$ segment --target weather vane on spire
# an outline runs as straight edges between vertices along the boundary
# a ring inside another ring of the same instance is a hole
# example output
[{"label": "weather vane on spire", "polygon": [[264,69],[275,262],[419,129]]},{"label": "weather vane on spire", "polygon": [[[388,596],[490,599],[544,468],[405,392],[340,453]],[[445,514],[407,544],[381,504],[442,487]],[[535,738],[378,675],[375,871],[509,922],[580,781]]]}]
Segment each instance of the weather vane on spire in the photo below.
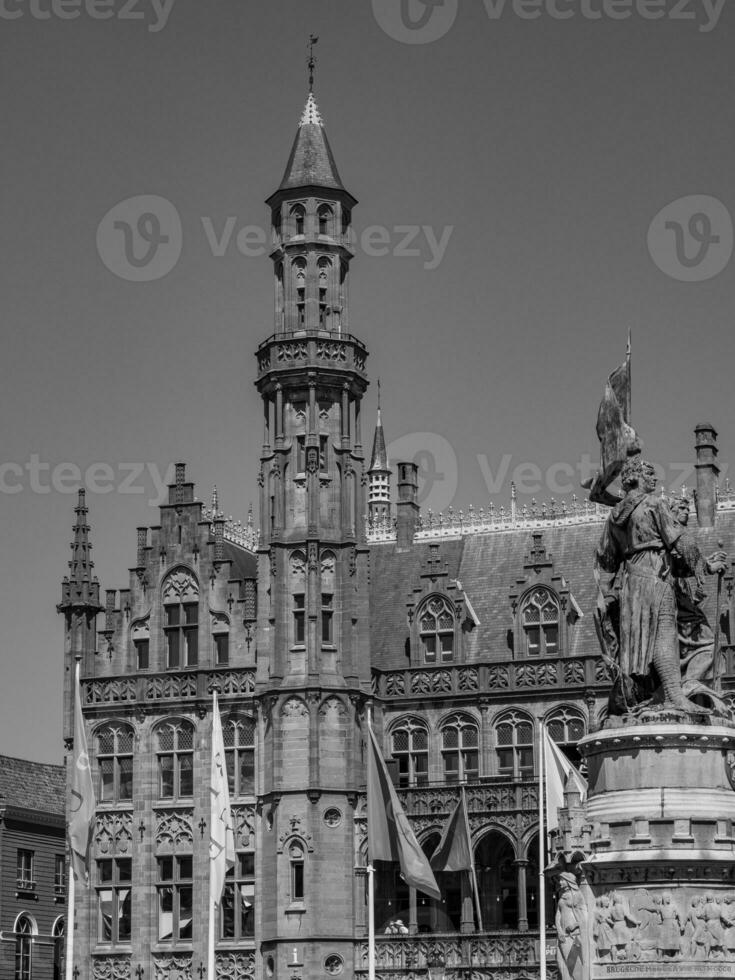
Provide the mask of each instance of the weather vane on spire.
[{"label": "weather vane on spire", "polygon": [[309,88],[310,92],[313,92],[314,82],[314,75],[316,64],[316,60],[314,56],[314,47],[317,43],[320,37],[311,34],[309,38],[309,59],[308,63],[309,73]]}]

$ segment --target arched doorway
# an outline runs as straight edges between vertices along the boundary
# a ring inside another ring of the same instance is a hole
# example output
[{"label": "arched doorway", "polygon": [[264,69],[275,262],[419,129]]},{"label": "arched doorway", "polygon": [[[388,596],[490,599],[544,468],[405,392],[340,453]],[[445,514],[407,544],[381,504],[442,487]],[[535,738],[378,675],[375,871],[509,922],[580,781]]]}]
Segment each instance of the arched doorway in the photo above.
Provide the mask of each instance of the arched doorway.
[{"label": "arched doorway", "polygon": [[391,925],[399,918],[407,927],[410,920],[409,887],[400,876],[400,866],[394,862],[376,861],[374,891],[375,927],[376,935],[383,934],[387,931],[392,932]]},{"label": "arched doorway", "polygon": [[483,837],[475,849],[475,862],[484,930],[515,929],[518,925],[518,877],[514,849],[509,839],[499,832],[493,831]]},{"label": "arched doorway", "polygon": [[52,930],[53,946],[53,980],[63,980],[64,974],[64,956],[65,950],[64,946],[65,936],[65,921],[63,917],[59,917],[54,923]]},{"label": "arched doorway", "polygon": [[[539,924],[539,841],[537,833],[530,842],[526,852],[528,860],[526,879],[528,922],[530,930],[538,930]],[[554,923],[555,908],[554,893],[548,875],[545,882],[546,918],[547,928]]]}]

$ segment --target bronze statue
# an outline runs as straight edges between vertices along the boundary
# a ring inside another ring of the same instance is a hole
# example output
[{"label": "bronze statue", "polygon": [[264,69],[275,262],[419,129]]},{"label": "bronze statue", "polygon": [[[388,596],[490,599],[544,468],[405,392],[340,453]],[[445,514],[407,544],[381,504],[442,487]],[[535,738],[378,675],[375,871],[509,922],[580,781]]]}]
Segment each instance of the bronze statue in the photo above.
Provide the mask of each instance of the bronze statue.
[{"label": "bronze statue", "polygon": [[[603,600],[596,619],[603,648],[610,660],[614,660],[619,676],[613,694],[611,713],[625,713],[655,700],[667,707],[699,715],[710,713],[708,709],[694,703],[683,689],[679,645],[676,581],[696,575],[699,568],[711,573],[724,568],[724,555],[718,553],[700,564],[701,553],[672,512],[667,501],[656,493],[656,479],[653,466],[638,455],[625,461],[620,474],[624,497],[610,512],[597,551],[597,574]],[[610,575],[612,579],[603,584],[600,572]]]}]

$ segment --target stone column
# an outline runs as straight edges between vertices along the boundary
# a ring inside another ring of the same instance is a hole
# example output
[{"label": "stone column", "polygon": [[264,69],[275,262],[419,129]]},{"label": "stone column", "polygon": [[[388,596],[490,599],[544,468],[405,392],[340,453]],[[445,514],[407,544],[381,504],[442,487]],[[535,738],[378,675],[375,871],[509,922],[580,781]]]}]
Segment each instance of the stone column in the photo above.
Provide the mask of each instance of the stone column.
[{"label": "stone column", "polygon": [[518,930],[522,932],[528,931],[527,895],[526,882],[526,869],[529,863],[526,859],[516,860],[517,872],[518,902]]},{"label": "stone column", "polygon": [[470,934],[475,932],[475,927],[473,897],[471,878],[471,871],[460,872],[461,876],[461,925],[460,930],[462,934]]},{"label": "stone column", "polygon": [[411,887],[409,889],[409,921],[408,925],[410,934],[414,935],[418,934],[417,907],[417,893],[415,888]]}]

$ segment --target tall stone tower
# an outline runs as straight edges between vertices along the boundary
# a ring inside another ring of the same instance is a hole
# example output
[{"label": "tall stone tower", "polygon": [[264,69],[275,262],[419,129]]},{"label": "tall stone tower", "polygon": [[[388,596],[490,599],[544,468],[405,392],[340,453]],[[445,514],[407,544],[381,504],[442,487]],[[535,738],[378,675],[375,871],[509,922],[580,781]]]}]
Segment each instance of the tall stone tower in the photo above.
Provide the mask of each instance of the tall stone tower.
[{"label": "tall stone tower", "polygon": [[259,880],[271,884],[260,893],[259,931],[266,975],[285,977],[294,964],[308,977],[338,971],[351,977],[356,904],[365,900],[355,881],[354,817],[359,785],[364,782],[360,717],[370,684],[368,617],[368,551],[365,538],[366,474],[360,431],[360,402],[367,387],[365,346],[349,332],[348,279],[352,252],[349,243],[352,207],[357,203],[342,184],[314,96],[310,92],[281,184],[266,203],[271,208],[275,281],[275,332],[257,348],[257,387],[263,400],[265,431],[261,461],[257,695],[261,711],[258,849]]}]

